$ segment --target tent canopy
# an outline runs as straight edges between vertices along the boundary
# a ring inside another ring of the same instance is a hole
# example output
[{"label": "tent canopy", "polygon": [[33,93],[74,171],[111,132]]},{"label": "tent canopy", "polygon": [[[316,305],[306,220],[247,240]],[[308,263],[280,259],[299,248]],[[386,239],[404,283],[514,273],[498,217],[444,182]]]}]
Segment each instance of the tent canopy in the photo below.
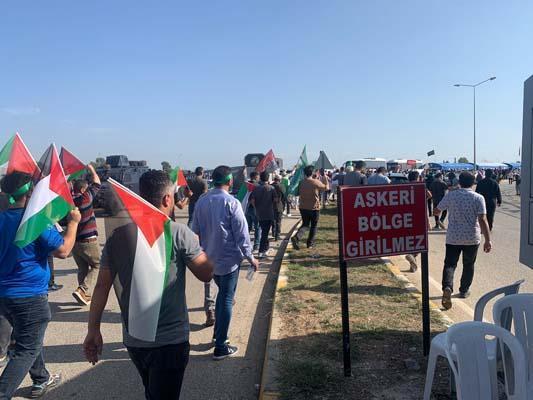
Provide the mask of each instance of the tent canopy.
[{"label": "tent canopy", "polygon": [[503,163],[477,163],[478,168],[485,169],[495,169],[502,168],[507,169],[508,167],[508,165]]},{"label": "tent canopy", "polygon": [[324,151],[320,151],[320,154],[318,159],[315,164],[315,167],[319,169],[323,168],[324,169],[333,169],[334,167],[332,164]]},{"label": "tent canopy", "polygon": [[431,169],[435,169],[443,171],[456,170],[473,170],[473,165],[468,163],[429,163],[430,170]]},{"label": "tent canopy", "polygon": [[509,163],[503,163],[505,164],[512,169],[520,169],[521,167],[521,162],[511,162]]}]

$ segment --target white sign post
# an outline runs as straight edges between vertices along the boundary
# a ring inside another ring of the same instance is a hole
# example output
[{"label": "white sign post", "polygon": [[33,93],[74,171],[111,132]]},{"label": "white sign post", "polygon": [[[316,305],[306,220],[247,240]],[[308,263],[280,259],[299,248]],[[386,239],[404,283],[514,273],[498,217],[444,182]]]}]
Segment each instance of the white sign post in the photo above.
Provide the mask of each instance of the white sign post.
[{"label": "white sign post", "polygon": [[521,185],[520,183],[521,197],[521,232],[520,255],[520,262],[533,269],[533,175],[532,171],[533,165],[533,75],[524,83],[523,133],[522,142]]}]

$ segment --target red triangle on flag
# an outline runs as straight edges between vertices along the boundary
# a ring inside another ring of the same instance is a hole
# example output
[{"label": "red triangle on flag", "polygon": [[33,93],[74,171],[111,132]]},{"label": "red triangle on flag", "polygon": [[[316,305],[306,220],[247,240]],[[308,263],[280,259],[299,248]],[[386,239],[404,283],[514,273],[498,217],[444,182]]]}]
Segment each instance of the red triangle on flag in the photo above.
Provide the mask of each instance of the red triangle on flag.
[{"label": "red triangle on flag", "polygon": [[276,163],[275,156],[272,149],[270,149],[267,153],[261,160],[257,166],[256,171],[260,173],[268,169],[275,170],[277,165]]},{"label": "red triangle on flag", "polygon": [[74,207],[74,204],[71,193],[69,184],[68,184],[58,156],[57,151],[54,145],[50,145],[52,146],[50,161],[50,190],[56,193],[60,196],[66,201]]},{"label": "red triangle on flag", "polygon": [[133,221],[139,228],[142,232],[150,246],[152,246],[164,232],[165,223],[169,220],[169,217],[139,196],[112,179],[108,179],[109,182],[124,206]]},{"label": "red triangle on flag", "polygon": [[65,175],[70,175],[86,168],[85,164],[81,161],[69,151],[66,148],[62,147],[59,157],[64,170]]},{"label": "red triangle on flag", "polygon": [[187,182],[182,169],[180,167],[179,169],[177,181],[177,186],[188,186]]},{"label": "red triangle on flag", "polygon": [[8,174],[16,171],[23,172],[31,175],[35,175],[38,168],[37,164],[18,133],[16,133],[14,138],[9,161],[7,171]]}]

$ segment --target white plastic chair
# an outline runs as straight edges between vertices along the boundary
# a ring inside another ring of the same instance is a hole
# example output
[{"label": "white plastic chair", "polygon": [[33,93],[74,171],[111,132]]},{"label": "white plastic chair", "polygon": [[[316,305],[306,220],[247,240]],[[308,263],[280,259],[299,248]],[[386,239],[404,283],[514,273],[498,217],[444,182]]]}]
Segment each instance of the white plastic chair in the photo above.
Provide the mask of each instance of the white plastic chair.
[{"label": "white plastic chair", "polygon": [[[424,400],[430,400],[431,391],[438,357],[446,357],[445,349],[446,337],[446,331],[437,335],[432,339],[427,369],[424,393]],[[474,321],[482,321],[485,308],[488,302],[500,295],[507,296],[516,294],[524,280],[520,280],[514,283],[491,291],[482,296],[476,303],[474,315]],[[496,378],[497,357],[497,350],[495,341],[491,346],[489,354],[489,358],[494,361],[493,370],[493,374]],[[506,318],[503,327],[510,331],[511,322],[510,318]],[[495,377],[493,384],[493,388],[497,388],[497,381]],[[497,400],[497,396],[492,399]]]},{"label": "white plastic chair", "polygon": [[[515,337],[518,339],[524,351],[528,367],[526,371],[527,376],[528,394],[528,399],[533,399],[533,294],[514,294],[516,295],[507,296],[497,301],[493,308],[493,316],[495,324],[507,328],[506,323],[512,321],[512,325]],[[507,355],[504,351],[503,361],[503,365],[506,376],[514,374],[514,370],[510,370],[510,365],[506,356]]]},{"label": "white plastic chair", "polygon": [[[505,349],[506,357],[515,372],[513,377],[505,376],[506,383],[512,379],[512,385],[506,385],[507,400],[527,400],[527,386],[526,357],[521,344],[510,332],[501,327],[483,322],[474,321],[459,323],[449,328],[446,338],[446,354],[456,382],[457,400],[485,400],[493,398],[498,395],[498,388],[494,393],[494,388],[491,383],[492,375],[491,363],[487,354],[493,340],[486,337],[494,337],[499,343],[501,350]],[[509,387],[513,388],[512,392],[508,391]],[[450,349],[454,349],[454,355]]]}]

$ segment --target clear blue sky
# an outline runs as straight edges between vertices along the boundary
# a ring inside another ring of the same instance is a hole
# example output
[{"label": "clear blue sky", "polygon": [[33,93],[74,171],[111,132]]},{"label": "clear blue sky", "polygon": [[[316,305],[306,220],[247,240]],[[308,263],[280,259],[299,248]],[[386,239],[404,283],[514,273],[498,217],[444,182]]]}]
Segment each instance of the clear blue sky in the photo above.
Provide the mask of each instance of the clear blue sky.
[{"label": "clear blue sky", "polygon": [[19,129],[36,158],[51,141],[64,145],[85,161],[110,154],[125,153],[132,159],[147,159],[154,168],[163,160],[186,167],[242,164],[245,152],[266,152],[270,147],[289,164],[295,161],[306,143],[312,160],[322,148],[337,164],[354,157],[421,158],[434,147],[437,161],[464,155],[472,159],[472,90],[452,87],[456,82],[474,83],[493,75],[498,79],[478,88],[478,161],[516,161],[521,140],[523,81],[533,73],[533,1],[395,1],[320,1],[298,0],[184,2],[86,1],[15,1],[0,3],[0,142]]}]

